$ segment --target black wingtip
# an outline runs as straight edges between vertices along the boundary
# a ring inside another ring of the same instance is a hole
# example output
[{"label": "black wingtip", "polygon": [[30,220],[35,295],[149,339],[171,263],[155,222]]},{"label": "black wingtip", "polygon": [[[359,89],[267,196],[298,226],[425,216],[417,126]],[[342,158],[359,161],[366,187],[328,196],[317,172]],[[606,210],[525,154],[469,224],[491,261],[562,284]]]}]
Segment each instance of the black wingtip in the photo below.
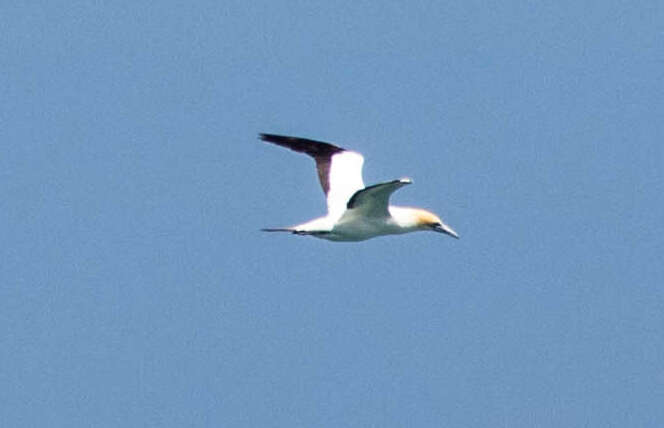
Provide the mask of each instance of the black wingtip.
[{"label": "black wingtip", "polygon": [[259,139],[263,141],[269,142],[276,143],[286,142],[292,140],[296,140],[300,138],[296,137],[295,137],[277,134],[263,133],[259,133]]},{"label": "black wingtip", "polygon": [[298,137],[275,134],[263,133],[259,133],[259,139],[263,141],[275,144],[299,152],[303,152],[315,157],[318,156],[330,156],[334,154],[346,150],[342,148],[326,142]]}]

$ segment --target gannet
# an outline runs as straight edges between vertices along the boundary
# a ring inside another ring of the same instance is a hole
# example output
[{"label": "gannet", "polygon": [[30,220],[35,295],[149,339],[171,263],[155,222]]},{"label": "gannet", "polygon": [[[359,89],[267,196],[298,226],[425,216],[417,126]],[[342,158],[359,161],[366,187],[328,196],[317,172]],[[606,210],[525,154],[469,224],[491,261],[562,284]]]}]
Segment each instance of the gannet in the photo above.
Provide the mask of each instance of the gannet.
[{"label": "gannet", "polygon": [[384,235],[400,234],[418,231],[431,231],[443,233],[458,239],[458,234],[433,213],[422,209],[389,205],[389,197],[396,190],[413,182],[408,178],[402,178],[365,187],[362,178],[363,155],[325,142],[295,137],[260,133],[260,139],[313,157],[316,163],[319,180],[327,199],[328,215],[295,226],[261,229],[267,232],[288,232],[299,235],[307,235],[332,241],[361,241]]}]

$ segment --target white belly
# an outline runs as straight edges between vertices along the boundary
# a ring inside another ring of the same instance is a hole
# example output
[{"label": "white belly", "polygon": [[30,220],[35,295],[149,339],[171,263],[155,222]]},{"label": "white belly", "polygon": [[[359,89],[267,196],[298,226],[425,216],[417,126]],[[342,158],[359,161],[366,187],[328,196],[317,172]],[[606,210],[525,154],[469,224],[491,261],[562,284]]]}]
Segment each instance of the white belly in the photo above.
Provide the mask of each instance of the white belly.
[{"label": "white belly", "polygon": [[318,236],[321,238],[333,241],[363,241],[377,236],[406,233],[410,231],[402,228],[397,225],[389,218],[382,219],[370,218],[354,218],[335,224],[329,234]]}]

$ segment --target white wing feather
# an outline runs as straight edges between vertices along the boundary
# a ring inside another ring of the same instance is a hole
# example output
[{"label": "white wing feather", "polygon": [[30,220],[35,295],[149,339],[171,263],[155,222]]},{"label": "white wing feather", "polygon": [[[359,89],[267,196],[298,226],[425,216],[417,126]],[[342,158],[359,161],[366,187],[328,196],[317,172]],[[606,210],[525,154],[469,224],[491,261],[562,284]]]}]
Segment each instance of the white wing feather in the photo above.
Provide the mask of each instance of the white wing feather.
[{"label": "white wing feather", "polygon": [[362,176],[362,168],[364,160],[361,154],[351,151],[343,151],[332,156],[329,172],[329,190],[327,195],[328,215],[333,218],[340,218],[346,209],[346,204],[355,192],[364,188]]}]

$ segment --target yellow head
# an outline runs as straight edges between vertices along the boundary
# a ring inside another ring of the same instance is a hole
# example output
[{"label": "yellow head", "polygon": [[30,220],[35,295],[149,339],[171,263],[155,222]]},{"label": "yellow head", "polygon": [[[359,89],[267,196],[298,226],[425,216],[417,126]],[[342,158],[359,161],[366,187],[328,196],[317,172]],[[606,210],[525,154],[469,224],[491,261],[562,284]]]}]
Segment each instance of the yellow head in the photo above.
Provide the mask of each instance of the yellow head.
[{"label": "yellow head", "polygon": [[421,230],[429,230],[449,235],[457,239],[459,239],[458,235],[452,228],[447,225],[436,215],[428,211],[421,209],[413,209],[412,213],[417,228]]}]

